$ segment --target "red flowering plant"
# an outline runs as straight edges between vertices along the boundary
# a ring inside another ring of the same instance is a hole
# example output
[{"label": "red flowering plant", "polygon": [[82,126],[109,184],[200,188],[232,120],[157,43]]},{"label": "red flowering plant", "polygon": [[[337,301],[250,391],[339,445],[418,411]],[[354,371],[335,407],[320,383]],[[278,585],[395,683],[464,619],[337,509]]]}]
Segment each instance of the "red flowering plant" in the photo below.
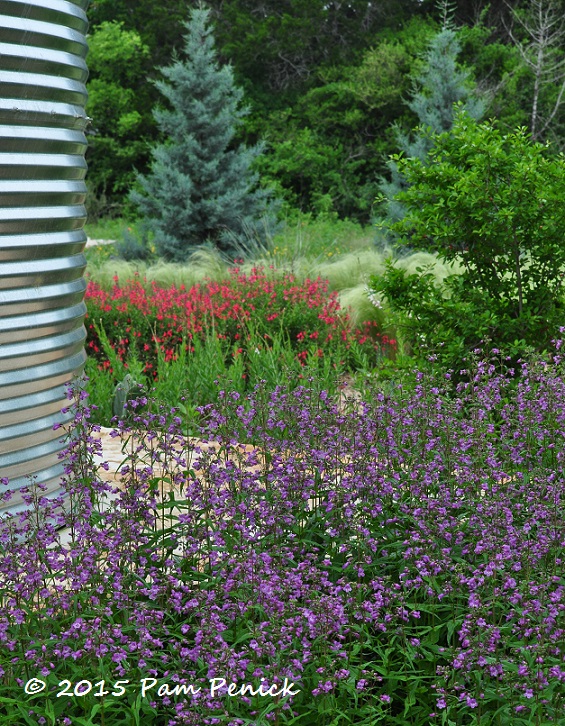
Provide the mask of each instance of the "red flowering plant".
[{"label": "red flowering plant", "polygon": [[[109,292],[90,280],[85,298],[88,309],[88,349],[104,366],[108,365],[94,322],[100,322],[112,347],[123,362],[134,345],[147,373],[156,371],[158,355],[164,355],[165,361],[176,359],[181,345],[185,345],[190,353],[194,336],[204,339],[211,331],[223,342],[226,356],[238,355],[253,338],[254,343],[259,335],[267,347],[275,334],[283,332],[298,359],[304,363],[309,354],[336,356],[342,366],[351,371],[358,366],[359,349],[368,365],[375,365],[381,355],[396,343],[380,333],[376,326],[369,323],[358,330],[351,325],[348,313],[340,307],[336,294],[328,291],[328,282],[319,278],[298,283],[290,273],[279,279],[271,279],[263,268],[254,268],[248,275],[236,267],[230,270],[230,278],[220,282],[207,281],[187,289],[183,286],[165,289],[138,277],[120,286],[117,279]],[[255,334],[252,339],[250,326]]]}]

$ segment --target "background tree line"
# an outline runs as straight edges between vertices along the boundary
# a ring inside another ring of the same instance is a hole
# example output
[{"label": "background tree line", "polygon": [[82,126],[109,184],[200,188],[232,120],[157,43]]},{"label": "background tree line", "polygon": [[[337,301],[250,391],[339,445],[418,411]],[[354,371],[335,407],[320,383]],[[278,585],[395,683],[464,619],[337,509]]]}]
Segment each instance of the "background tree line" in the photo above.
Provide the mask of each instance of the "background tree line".
[{"label": "background tree line", "polygon": [[[412,100],[419,91],[430,43],[442,28],[442,10],[431,0],[336,1],[314,0],[210,0],[207,5],[211,10],[220,62],[230,63],[250,111],[237,132],[247,146],[265,141],[267,151],[256,159],[259,175],[291,207],[318,213],[329,213],[369,224],[381,177],[390,178],[389,156],[399,150],[399,140],[421,121]],[[154,82],[163,79],[160,70],[182,51],[184,27],[190,9],[200,4],[189,0],[94,0],[90,6],[89,114],[92,119],[88,157],[92,215],[123,212],[137,173],[147,173],[153,146],[162,139],[152,111],[167,104]],[[482,101],[484,118],[497,118],[502,128],[528,127],[539,140],[551,140],[556,151],[562,147],[565,136],[565,118],[562,107],[565,72],[564,0],[527,0],[520,2],[456,0],[449,15],[457,36],[458,64]]]}]

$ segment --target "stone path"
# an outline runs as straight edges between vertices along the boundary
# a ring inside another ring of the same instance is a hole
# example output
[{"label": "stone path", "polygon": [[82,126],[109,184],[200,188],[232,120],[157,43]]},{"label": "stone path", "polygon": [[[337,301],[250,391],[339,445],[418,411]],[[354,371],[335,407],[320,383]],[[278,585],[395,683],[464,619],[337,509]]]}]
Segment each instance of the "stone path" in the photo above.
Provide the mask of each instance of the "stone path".
[{"label": "stone path", "polygon": [[[96,459],[100,462],[108,462],[108,471],[100,468],[99,475],[102,480],[115,485],[120,485],[122,480],[119,470],[127,455],[140,440],[133,440],[126,443],[126,438],[110,435],[113,429],[101,426],[101,431],[92,435],[101,441],[103,456]],[[190,453],[191,459],[186,465],[190,467],[202,456],[217,454],[221,446],[216,442],[205,442],[196,438],[186,439],[187,449]],[[237,449],[242,457],[254,451],[256,447],[246,444],[238,444]],[[156,475],[160,473],[158,465],[154,462],[152,466]],[[147,456],[146,461],[148,466],[152,465]],[[235,458],[230,455],[230,459]],[[126,447],[124,452],[124,443]]]},{"label": "stone path", "polygon": [[[93,432],[92,437],[101,441],[102,447],[102,457],[95,457],[95,462],[98,466],[97,475],[101,481],[107,482],[116,489],[122,489],[124,480],[121,470],[129,453],[140,443],[140,439],[118,436],[110,436],[114,429],[102,426],[100,432]],[[195,462],[203,458],[214,457],[221,466],[225,461],[224,456],[213,457],[218,453],[220,446],[217,442],[205,442],[196,438],[191,438],[186,441],[186,449],[188,457],[187,466],[193,470]],[[246,456],[254,451],[255,447],[245,444],[239,444],[228,458],[239,463],[246,461]],[[152,467],[154,476],[158,476],[164,472],[159,466],[158,462],[151,462],[148,454],[141,452],[135,468],[143,467],[143,463]],[[111,502],[117,498],[118,493],[108,494],[102,500],[102,509],[106,508]],[[70,529],[60,530],[61,542],[67,544],[70,540]],[[201,471],[197,466],[195,472],[196,476],[202,476],[205,470],[205,466]],[[171,490],[171,486],[165,483],[162,495]],[[257,470],[261,468],[260,462],[257,466],[247,467],[251,470]],[[169,475],[174,472],[174,467],[166,467]],[[100,465],[105,462],[108,466],[107,470]]]},{"label": "stone path", "polygon": [[[212,460],[215,466],[225,467],[228,461],[234,462],[240,470],[255,472],[262,470],[265,464],[262,453],[258,448],[248,444],[237,444],[231,448],[228,457],[218,442],[207,442],[197,438],[185,439],[186,447],[183,451],[188,458],[183,470],[189,467],[200,480],[204,477]],[[108,483],[117,490],[122,489],[124,480],[121,470],[129,454],[140,441],[130,437],[111,436],[113,429],[102,426],[100,432],[94,432],[91,436],[100,440],[102,445],[102,457],[96,457],[95,462],[99,467],[97,473],[100,480]],[[143,462],[152,467],[154,477],[163,473],[158,462],[151,462],[146,452],[143,460],[144,450],[139,453],[140,458],[136,463],[136,468],[143,468]],[[170,476],[174,471],[174,466],[167,466],[167,483],[162,484],[161,497],[165,496],[172,489],[180,492],[169,484]],[[70,528],[59,531],[61,544],[69,544],[71,537]],[[104,497],[101,504],[103,510],[119,495],[115,492]],[[182,513],[182,509],[174,507],[168,514],[173,515]],[[258,463],[247,464],[250,454],[255,454],[254,460]],[[308,504],[313,507],[320,503],[317,499],[311,499]],[[199,461],[204,461],[202,468],[194,464]],[[104,461],[108,464],[107,470],[100,466]],[[183,500],[183,496],[179,496],[179,501]]]},{"label": "stone path", "polygon": [[[103,457],[99,462],[107,461],[110,469],[106,472],[101,469],[100,473],[107,482],[119,483],[120,478],[116,473],[126,456],[122,451],[123,441],[120,437],[109,436],[113,429],[106,427],[101,427],[101,431],[92,435],[102,441]],[[342,411],[351,405],[359,411],[362,400],[362,394],[352,386],[354,382],[352,376],[344,376],[341,381],[338,403],[338,410]],[[189,443],[194,447],[198,447],[207,452],[217,452],[219,444],[212,442],[203,443],[200,439],[192,438]],[[239,444],[242,454],[249,453],[255,448],[246,444]]]}]

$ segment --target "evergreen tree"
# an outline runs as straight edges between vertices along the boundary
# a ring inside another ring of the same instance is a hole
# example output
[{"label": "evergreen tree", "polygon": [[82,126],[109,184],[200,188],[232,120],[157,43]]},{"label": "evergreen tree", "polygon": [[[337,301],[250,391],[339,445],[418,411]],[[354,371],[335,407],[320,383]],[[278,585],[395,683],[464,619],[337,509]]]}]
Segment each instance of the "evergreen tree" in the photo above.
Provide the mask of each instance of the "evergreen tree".
[{"label": "evergreen tree", "polygon": [[241,107],[243,92],[235,86],[231,67],[218,64],[208,9],[193,9],[186,24],[185,61],[178,60],[161,71],[168,81],[157,81],[157,87],[169,102],[170,108],[155,111],[156,122],[168,140],[154,149],[151,170],[147,176],[139,176],[138,181],[142,191],[132,191],[131,198],[143,214],[147,230],[153,233],[157,254],[172,261],[183,261],[197,246],[210,241],[225,253],[233,252],[239,243],[260,234],[273,208],[269,193],[257,187],[258,176],[250,167],[263,148],[259,145],[250,148],[234,143],[235,131],[248,110]]},{"label": "evergreen tree", "polygon": [[[457,57],[461,49],[455,31],[448,20],[444,19],[443,28],[433,38],[425,57],[425,65],[417,80],[417,89],[407,107],[415,113],[419,120],[418,130],[412,135],[397,130],[396,135],[399,148],[405,158],[416,158],[424,162],[433,144],[430,136],[451,130],[453,124],[456,104],[461,104],[464,110],[473,118],[480,119],[485,109],[484,103],[473,95],[469,81],[469,71],[457,65]],[[407,183],[392,159],[388,164],[391,175],[390,181],[382,180],[379,186],[383,197],[386,201],[385,211],[387,222],[397,222],[405,216],[404,204],[394,199],[395,195],[407,188]]]}]

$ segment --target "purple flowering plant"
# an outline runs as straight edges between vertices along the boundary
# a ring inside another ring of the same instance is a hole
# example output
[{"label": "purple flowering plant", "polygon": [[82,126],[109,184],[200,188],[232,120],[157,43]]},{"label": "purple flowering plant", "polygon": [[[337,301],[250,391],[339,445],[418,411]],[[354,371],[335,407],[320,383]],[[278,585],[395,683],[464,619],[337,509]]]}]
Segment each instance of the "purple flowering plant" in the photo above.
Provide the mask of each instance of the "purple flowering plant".
[{"label": "purple flowering plant", "polygon": [[[0,723],[5,724],[227,724],[285,724],[510,725],[561,723],[565,720],[565,515],[565,382],[558,341],[553,359],[525,361],[515,377],[497,375],[494,364],[480,360],[454,394],[447,374],[417,373],[413,387],[366,390],[364,404],[341,411],[314,379],[299,388],[258,386],[248,394],[222,390],[216,403],[207,406],[199,439],[186,438],[180,412],[147,400],[133,401],[133,425],[116,424],[114,435],[123,441],[124,459],[118,486],[102,482],[98,448],[84,392],[73,394],[75,416],[66,453],[66,499],[48,501],[30,481],[27,512],[0,521]],[[273,688],[272,695],[226,693],[231,682]],[[23,691],[32,678],[47,684],[35,694]],[[142,695],[142,679],[156,680],[156,686]],[[125,680],[123,695],[114,685]]]}]

